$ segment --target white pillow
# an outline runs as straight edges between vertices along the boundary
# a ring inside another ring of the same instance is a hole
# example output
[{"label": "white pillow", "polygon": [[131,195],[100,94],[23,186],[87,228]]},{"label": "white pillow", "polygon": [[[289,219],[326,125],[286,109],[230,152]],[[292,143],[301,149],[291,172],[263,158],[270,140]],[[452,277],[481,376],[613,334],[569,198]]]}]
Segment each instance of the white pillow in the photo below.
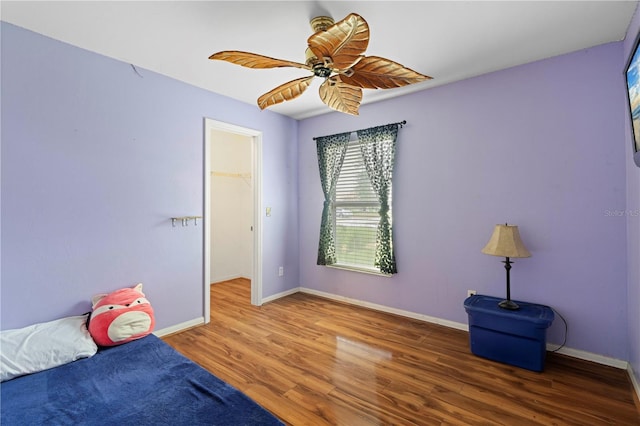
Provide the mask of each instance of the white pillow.
[{"label": "white pillow", "polygon": [[59,366],[81,358],[93,356],[97,351],[97,347],[86,327],[87,315],[64,318],[44,323],[36,324],[20,329],[0,331],[0,382],[24,375],[37,372]]}]

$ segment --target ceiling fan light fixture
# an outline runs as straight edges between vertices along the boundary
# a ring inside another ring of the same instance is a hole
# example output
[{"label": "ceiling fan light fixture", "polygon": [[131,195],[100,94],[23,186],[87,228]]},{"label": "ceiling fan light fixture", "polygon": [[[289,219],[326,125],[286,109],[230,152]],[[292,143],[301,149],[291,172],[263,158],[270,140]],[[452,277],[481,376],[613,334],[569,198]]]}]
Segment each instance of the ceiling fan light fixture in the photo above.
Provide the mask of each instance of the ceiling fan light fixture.
[{"label": "ceiling fan light fixture", "polygon": [[310,67],[314,67],[312,65],[318,61],[318,59],[311,49],[308,46],[305,51],[305,64]]}]

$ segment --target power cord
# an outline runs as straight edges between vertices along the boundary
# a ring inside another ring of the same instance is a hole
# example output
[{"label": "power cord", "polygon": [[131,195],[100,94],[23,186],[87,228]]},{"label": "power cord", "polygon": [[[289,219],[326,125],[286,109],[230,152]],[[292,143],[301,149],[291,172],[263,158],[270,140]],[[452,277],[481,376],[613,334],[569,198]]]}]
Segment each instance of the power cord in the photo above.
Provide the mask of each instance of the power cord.
[{"label": "power cord", "polygon": [[549,351],[550,352],[554,353],[558,351],[564,347],[566,343],[568,331],[568,326],[567,322],[563,316],[557,311],[553,308],[551,306],[551,308],[555,314],[559,316],[562,320],[564,324],[565,331],[564,335],[564,339],[561,345],[557,348],[553,350]]}]

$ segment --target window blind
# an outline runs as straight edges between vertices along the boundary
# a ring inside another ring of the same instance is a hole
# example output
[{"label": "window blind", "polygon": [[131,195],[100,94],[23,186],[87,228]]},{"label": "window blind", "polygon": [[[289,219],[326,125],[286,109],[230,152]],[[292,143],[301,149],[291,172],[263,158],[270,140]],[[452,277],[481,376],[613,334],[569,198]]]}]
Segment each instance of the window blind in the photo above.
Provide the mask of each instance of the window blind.
[{"label": "window blind", "polygon": [[337,264],[343,266],[374,270],[377,228],[380,220],[380,203],[367,175],[358,139],[349,141],[343,165],[336,184],[335,207],[335,239]]}]

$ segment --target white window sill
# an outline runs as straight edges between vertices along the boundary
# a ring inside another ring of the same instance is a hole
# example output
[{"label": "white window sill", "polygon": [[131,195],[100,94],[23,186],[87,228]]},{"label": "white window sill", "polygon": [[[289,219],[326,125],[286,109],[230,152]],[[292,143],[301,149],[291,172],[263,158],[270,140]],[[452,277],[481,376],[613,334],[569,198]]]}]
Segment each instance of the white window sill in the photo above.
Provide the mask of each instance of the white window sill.
[{"label": "white window sill", "polygon": [[349,265],[332,264],[334,265],[326,265],[327,267],[337,269],[345,270],[353,272],[363,273],[368,274],[380,276],[389,278],[393,276],[393,274],[389,274],[383,273],[374,269],[369,269],[361,267]]}]

